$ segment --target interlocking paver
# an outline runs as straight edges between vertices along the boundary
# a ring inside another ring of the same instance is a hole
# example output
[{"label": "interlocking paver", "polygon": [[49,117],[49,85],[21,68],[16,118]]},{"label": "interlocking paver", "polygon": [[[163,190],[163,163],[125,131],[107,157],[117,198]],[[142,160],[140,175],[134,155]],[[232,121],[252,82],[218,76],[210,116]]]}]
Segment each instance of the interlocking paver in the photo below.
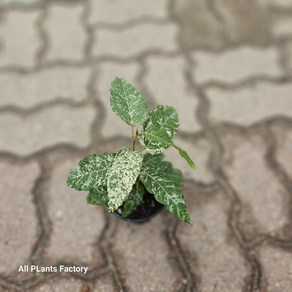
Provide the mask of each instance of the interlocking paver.
[{"label": "interlocking paver", "polygon": [[53,6],[49,8],[48,16],[45,22],[45,29],[47,33],[49,41],[48,51],[46,56],[47,60],[52,61],[61,60],[78,61],[82,61],[84,57],[84,53],[86,42],[86,37],[85,28],[81,24],[81,17],[84,9],[84,5],[75,5],[71,7],[63,6]]},{"label": "interlocking paver", "polygon": [[39,232],[37,216],[32,192],[37,179],[40,174],[40,168],[36,162],[29,162],[25,164],[9,163],[1,160],[0,164],[1,190],[0,219],[0,275],[8,275],[15,279],[24,275],[18,272],[20,265],[29,264],[29,258],[33,248],[38,238]]},{"label": "interlocking paver", "polygon": [[289,197],[285,189],[278,179],[269,167],[265,159],[267,149],[265,140],[256,134],[244,135],[238,135],[230,133],[221,136],[221,141],[223,145],[225,154],[222,162],[222,166],[231,184],[238,194],[243,205],[243,209],[241,213],[242,217],[242,221],[249,225],[251,219],[256,231],[262,233],[266,232],[272,234],[281,233],[282,229],[288,221],[288,214],[287,205]]},{"label": "interlocking paver", "polygon": [[127,223],[121,221],[117,221],[116,232],[110,239],[110,244],[117,260],[117,265],[122,277],[130,291],[179,291],[175,288],[184,280],[180,271],[172,267],[169,259],[170,255],[164,236],[165,221],[160,214],[150,222],[144,225]]},{"label": "interlocking paver", "polygon": [[59,99],[77,102],[85,99],[87,94],[86,89],[90,74],[90,68],[55,67],[29,74],[23,74],[16,72],[0,73],[0,106],[4,106],[11,105],[23,108],[28,108],[47,102]]},{"label": "interlocking paver", "polygon": [[285,44],[285,48],[284,50],[287,56],[286,62],[287,68],[288,66],[288,70],[290,74],[291,76],[292,74],[292,41],[290,41]]},{"label": "interlocking paver", "polygon": [[117,290],[113,282],[113,278],[111,275],[107,275],[99,278],[95,282],[92,291],[95,292],[117,292]]},{"label": "interlocking paver", "polygon": [[196,111],[199,101],[198,97],[194,94],[184,75],[184,71],[186,70],[186,63],[182,57],[149,57],[146,62],[147,70],[144,79],[145,84],[157,104],[168,105],[174,106],[178,113],[180,122],[180,129],[187,132],[194,132],[201,129],[196,117]]},{"label": "interlocking paver", "polygon": [[195,161],[196,165],[196,169],[194,170],[190,168],[190,167],[184,159],[182,159],[177,150],[172,147],[167,150],[165,154],[166,154],[166,159],[172,162],[175,167],[182,170],[185,178],[205,183],[210,183],[214,181],[214,177],[208,166],[210,155],[212,149],[210,143],[206,139],[202,138],[195,141],[183,139],[177,136],[176,135],[174,142],[180,147],[187,151],[190,157]]},{"label": "interlocking paver", "polygon": [[121,120],[112,110],[109,103],[110,97],[110,91],[109,89],[112,81],[117,77],[123,77],[129,82],[138,87],[139,87],[136,82],[136,78],[138,74],[140,69],[138,64],[133,62],[131,63],[123,64],[111,62],[103,62],[100,66],[100,73],[95,84],[95,85],[99,100],[101,100],[104,106],[105,118],[101,131],[103,137],[107,138],[119,135],[130,137],[131,135],[131,131],[128,125]]},{"label": "interlocking paver", "polygon": [[214,2],[216,6],[218,11],[224,19],[225,27],[225,32],[229,41],[236,43],[241,42],[247,42],[255,44],[265,44],[268,39],[268,32],[266,18],[264,11],[257,8],[257,5],[255,1],[237,0],[239,1],[227,0],[219,0]]},{"label": "interlocking paver", "polygon": [[174,6],[174,13],[176,17],[179,21],[181,25],[181,41],[185,47],[189,49],[202,48],[209,48],[214,49],[222,47],[223,43],[221,33],[221,27],[219,22],[213,14],[209,8],[208,2],[203,0],[191,1],[193,0],[178,0],[173,2]]},{"label": "interlocking paver", "polygon": [[221,53],[196,52],[192,54],[195,63],[193,73],[197,82],[201,83],[210,82],[220,82],[228,84],[228,83],[239,82],[246,79],[250,79],[259,76],[278,77],[282,75],[280,66],[278,62],[279,54],[276,48],[268,48],[262,49],[250,47],[240,47],[229,51],[225,51]]},{"label": "interlocking paver", "polygon": [[125,58],[136,57],[146,52],[157,51],[168,53],[177,52],[177,47],[176,40],[178,29],[175,24],[169,23],[162,24],[146,23],[140,23],[129,28],[116,30],[102,28],[96,29],[95,36],[95,41],[93,49],[93,55],[99,57],[104,56]]},{"label": "interlocking paver", "polygon": [[0,21],[0,67],[12,66],[31,67],[35,66],[35,57],[37,53],[41,46],[41,43],[36,26],[36,22],[39,16],[39,11],[29,12],[25,12],[11,11],[13,12],[6,13]]},{"label": "interlocking paver", "polygon": [[281,116],[292,117],[292,101],[291,97],[292,83],[284,83],[280,84],[269,82],[256,82],[234,88],[236,89],[211,88],[207,90],[207,95],[210,101],[210,117],[213,122],[228,122],[245,126],[248,126],[259,121],[277,116]]},{"label": "interlocking paver", "polygon": [[81,291],[82,287],[82,281],[71,278],[61,278],[57,279],[52,279],[45,283],[43,283],[35,287],[30,288],[30,291],[35,292],[43,292],[52,291],[56,292],[73,291]]},{"label": "interlocking paver", "polygon": [[[279,38],[282,37],[287,37],[291,36],[292,32],[292,16],[290,15],[283,15],[280,17],[275,17],[274,22],[273,20],[272,31],[273,35]],[[292,8],[292,5],[291,6]]]},{"label": "interlocking paver", "polygon": [[259,3],[262,4],[270,6],[274,6],[278,7],[277,6],[281,8],[288,8],[292,6],[292,4],[290,0],[258,0]]},{"label": "interlocking paver", "polygon": [[53,230],[50,241],[45,254],[47,262],[54,263],[68,261],[79,265],[86,262],[86,265],[91,266],[96,262],[100,264],[102,260],[101,254],[97,252],[97,242],[105,224],[103,216],[102,208],[86,204],[86,193],[77,191],[66,186],[65,182],[71,168],[77,165],[78,160],[74,159],[66,159],[58,164],[54,169],[52,174],[49,191],[44,197],[48,203],[48,210],[49,216],[53,225]]},{"label": "interlocking paver", "polygon": [[91,141],[90,127],[95,117],[95,110],[90,106],[85,106],[77,108],[56,105],[46,109],[44,109],[27,117],[12,113],[7,112],[0,115],[0,136],[2,137],[0,141],[0,151],[4,151],[20,155],[28,155],[46,148],[57,145],[70,143],[79,147],[87,147]]},{"label": "interlocking paver", "polygon": [[246,278],[249,273],[246,262],[238,248],[234,239],[230,238],[230,232],[228,228],[228,217],[227,213],[230,207],[225,195],[219,191],[212,193],[206,193],[193,189],[187,189],[185,193],[189,194],[186,196],[188,209],[192,222],[191,226],[180,223],[176,233],[181,245],[185,252],[185,256],[192,272],[199,278],[198,287],[199,291],[242,291]]},{"label": "interlocking paver", "polygon": [[259,249],[260,260],[262,264],[263,268],[263,279],[266,284],[266,291],[276,292],[291,291],[292,273],[292,254],[283,250],[268,246],[264,246]]},{"label": "interlocking paver", "polygon": [[145,1],[141,0],[128,0],[124,1],[118,0],[119,1],[96,0],[90,0],[91,8],[89,19],[90,24],[102,23],[119,24],[131,21],[149,17],[157,19],[162,19],[167,17],[167,0],[158,1],[152,0]]}]

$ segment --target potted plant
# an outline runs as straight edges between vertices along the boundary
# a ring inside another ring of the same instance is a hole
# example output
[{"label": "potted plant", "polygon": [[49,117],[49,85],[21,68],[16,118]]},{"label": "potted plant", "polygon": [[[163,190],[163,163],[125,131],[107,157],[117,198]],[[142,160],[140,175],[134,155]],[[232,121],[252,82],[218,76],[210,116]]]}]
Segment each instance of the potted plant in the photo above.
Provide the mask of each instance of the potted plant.
[{"label": "potted plant", "polygon": [[[105,153],[98,155],[94,154],[86,157],[80,161],[78,166],[71,170],[67,179],[67,185],[79,191],[89,191],[86,201],[90,204],[107,206],[109,211],[124,219],[139,222],[147,220],[160,211],[163,205],[177,217],[185,222],[190,224],[190,218],[187,212],[183,194],[181,190],[182,184],[182,172],[174,168],[170,162],[164,160],[163,151],[170,147],[176,148],[181,156],[186,160],[190,167],[195,168],[195,164],[186,152],[173,143],[173,137],[179,126],[178,116],[176,110],[170,106],[159,105],[153,110],[149,112],[146,100],[136,88],[122,78],[117,78],[112,81],[110,92],[110,104],[114,112],[131,127],[132,133],[131,147],[124,147],[115,153]],[[140,146],[135,146],[139,140]]]}]

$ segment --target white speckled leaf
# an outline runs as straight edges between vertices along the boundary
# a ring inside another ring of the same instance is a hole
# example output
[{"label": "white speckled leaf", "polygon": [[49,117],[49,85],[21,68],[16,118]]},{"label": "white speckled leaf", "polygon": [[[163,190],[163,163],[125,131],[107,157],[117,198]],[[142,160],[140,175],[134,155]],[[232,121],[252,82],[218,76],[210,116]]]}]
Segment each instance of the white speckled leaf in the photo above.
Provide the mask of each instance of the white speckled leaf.
[{"label": "white speckled leaf", "polygon": [[123,218],[125,218],[129,216],[141,203],[142,202],[145,191],[145,189],[141,183],[139,183],[138,186],[135,184],[134,184],[133,188],[125,202],[123,206],[122,215]]},{"label": "white speckled leaf", "polygon": [[153,126],[157,128],[161,129],[167,132],[167,134],[171,137],[175,134],[179,126],[179,122],[177,113],[175,109],[173,107],[169,106],[159,105],[153,111],[149,113],[144,130]]},{"label": "white speckled leaf", "polygon": [[147,127],[142,133],[143,139],[144,137],[143,144],[147,149],[147,150],[153,154],[158,154],[158,153],[172,145],[172,139],[165,130],[163,130],[154,126],[150,126],[152,127]]},{"label": "white speckled leaf", "polygon": [[107,205],[108,201],[108,196],[106,191],[105,188],[101,188],[99,189],[91,189],[87,197],[87,202],[88,204],[99,205]]},{"label": "white speckled leaf", "polygon": [[80,164],[71,170],[67,179],[67,185],[80,191],[83,190],[87,191],[91,189],[97,189],[103,186],[106,186],[107,181],[106,180],[106,176],[107,172],[113,161],[114,155],[115,154],[105,153],[98,156],[94,154],[86,157],[78,163]]},{"label": "white speckled leaf", "polygon": [[122,78],[115,78],[111,85],[110,94],[110,103],[112,110],[128,124],[131,125],[142,125],[146,120],[148,116],[148,109],[146,100],[139,91],[138,89],[137,89],[129,83],[128,83]]},{"label": "white speckled leaf", "polygon": [[183,194],[172,181],[166,178],[156,174],[147,172],[141,172],[141,178],[143,183],[146,189],[151,193],[153,193],[157,201],[165,205],[166,208],[171,212],[178,218],[189,224],[191,223],[189,215],[188,215],[184,199]]},{"label": "white speckled leaf", "polygon": [[122,205],[127,198],[140,172],[142,164],[143,158],[143,154],[139,152],[134,151],[134,152],[129,149],[124,147],[117,153],[111,166],[107,174],[107,188],[109,201],[108,203],[109,211],[111,212],[115,211],[118,207]]}]

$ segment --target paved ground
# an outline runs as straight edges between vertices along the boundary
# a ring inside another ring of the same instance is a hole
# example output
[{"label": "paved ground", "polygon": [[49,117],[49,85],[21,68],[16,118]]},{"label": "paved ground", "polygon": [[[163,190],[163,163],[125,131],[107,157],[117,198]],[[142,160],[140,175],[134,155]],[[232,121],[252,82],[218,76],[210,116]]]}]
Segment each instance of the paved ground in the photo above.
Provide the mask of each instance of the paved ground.
[{"label": "paved ground", "polygon": [[[0,219],[0,291],[226,291],[273,291],[292,292],[292,44],[292,0],[146,0],[92,0],[82,1],[0,0],[0,170],[1,192]],[[102,208],[86,205],[84,193],[79,193],[66,187],[65,179],[69,170],[84,154],[114,151],[129,141],[129,130],[120,123],[108,106],[110,80],[117,76],[122,76],[137,85],[149,99],[152,107],[156,104],[171,104],[178,109],[182,126],[177,141],[187,149],[197,164],[197,170],[192,173],[172,150],[167,155],[176,165],[184,170],[186,181],[184,190],[193,225],[189,226],[175,220],[171,214],[164,213],[145,225],[134,225],[122,222],[104,212]],[[89,266],[90,273],[18,273],[18,267],[23,264],[46,266],[63,264]]]}]

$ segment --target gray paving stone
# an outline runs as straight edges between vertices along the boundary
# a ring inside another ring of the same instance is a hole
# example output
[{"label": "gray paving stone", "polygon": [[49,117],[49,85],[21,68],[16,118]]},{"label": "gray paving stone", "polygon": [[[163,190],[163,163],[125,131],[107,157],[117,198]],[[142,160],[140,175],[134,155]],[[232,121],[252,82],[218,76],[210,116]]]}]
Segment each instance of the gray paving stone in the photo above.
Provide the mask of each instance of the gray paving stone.
[{"label": "gray paving stone", "polygon": [[179,270],[172,268],[169,257],[169,250],[164,236],[165,222],[162,216],[160,214],[150,222],[142,225],[117,221],[115,232],[109,241],[117,261],[117,265],[123,280],[130,291],[139,291],[143,292],[150,291],[178,291],[177,288],[181,282],[185,280]]},{"label": "gray paving stone", "polygon": [[1,195],[0,214],[0,275],[11,276],[14,280],[22,276],[18,271],[20,265],[30,264],[29,258],[33,248],[38,238],[39,233],[38,222],[32,192],[35,183],[40,174],[40,169],[37,163],[33,162],[29,162],[24,164],[10,163],[1,161],[0,166]]},{"label": "gray paving stone", "polygon": [[49,13],[48,17],[45,23],[45,29],[48,35],[49,41],[50,43],[46,57],[48,61],[64,60],[75,61],[79,61],[83,60],[86,41],[86,37],[87,39],[85,28],[81,24],[80,19],[84,10],[84,5],[79,4],[72,6],[51,6],[48,13]]},{"label": "gray paving stone", "polygon": [[98,249],[97,244],[98,239],[104,227],[103,208],[87,204],[86,200],[87,192],[79,192],[66,186],[66,179],[71,168],[77,165],[79,159],[69,159],[61,160],[54,168],[52,175],[48,192],[45,197],[48,207],[49,216],[53,225],[53,229],[49,245],[45,252],[46,263],[69,262],[76,264],[83,265],[91,267],[97,264],[101,265],[103,261],[102,257]]},{"label": "gray paving stone", "polygon": [[[272,32],[275,37],[280,38],[289,38],[292,34],[292,16],[288,14],[289,15],[284,15],[279,15],[275,17],[274,16],[272,27]],[[291,6],[292,8],[292,3]]]},{"label": "gray paving stone", "polygon": [[93,287],[92,292],[116,292],[118,291],[114,284],[113,279],[114,278],[110,275],[107,275],[103,276],[94,282],[94,286]]},{"label": "gray paving stone", "polygon": [[231,184],[238,194],[243,205],[241,213],[241,220],[243,224],[248,226],[251,237],[253,232],[264,233],[268,233],[273,235],[282,233],[282,229],[288,222],[288,201],[289,197],[285,189],[278,179],[269,167],[265,159],[267,149],[266,142],[259,136],[255,134],[245,135],[240,136],[232,133],[221,135],[221,141],[223,145],[225,154],[221,165]]},{"label": "gray paving stone", "polygon": [[189,49],[201,48],[216,49],[222,47],[223,44],[221,36],[221,29],[220,24],[209,8],[207,1],[203,0],[191,1],[193,0],[178,0],[173,2],[174,4],[174,12],[176,17],[181,24],[181,33],[180,37],[183,45]]},{"label": "gray paving stone", "polygon": [[136,57],[144,53],[154,51],[159,51],[167,53],[176,52],[177,48],[176,40],[178,29],[174,24],[170,23],[161,24],[147,23],[140,23],[127,29],[117,30],[100,28],[95,31],[94,37],[95,41],[93,49],[93,55],[99,57],[105,56],[125,58]]},{"label": "gray paving stone", "polygon": [[30,291],[35,292],[46,292],[51,291],[55,292],[74,291],[81,291],[82,287],[82,281],[71,278],[56,278],[58,279],[53,279],[46,282],[30,289]]},{"label": "gray paving stone", "polygon": [[285,64],[286,64],[290,75],[292,75],[292,41],[288,41],[285,45],[284,49],[285,55],[286,53],[287,59],[285,60]]},{"label": "gray paving stone", "polygon": [[279,84],[268,82],[258,82],[256,83],[252,83],[239,86],[234,89],[226,89],[214,87],[207,90],[207,95],[210,101],[210,117],[213,122],[228,122],[244,126],[248,126],[254,123],[277,116],[281,116],[292,117],[292,99],[291,97],[292,83],[285,83]]},{"label": "gray paving stone", "polygon": [[0,135],[2,138],[0,141],[0,150],[19,155],[28,155],[41,150],[55,145],[64,144],[72,144],[79,147],[87,147],[91,140],[90,127],[94,119],[95,115],[94,109],[90,106],[84,106],[77,108],[62,106],[53,106],[49,108],[41,110],[28,116],[23,116],[7,112],[0,115]]},{"label": "gray paving stone", "polygon": [[180,123],[180,130],[193,133],[201,129],[196,117],[196,111],[199,101],[197,96],[192,91],[186,80],[184,73],[186,66],[184,59],[181,57],[149,57],[146,62],[147,70],[144,79],[144,83],[157,104],[170,105],[174,107],[178,112]]},{"label": "gray paving stone", "polygon": [[129,21],[138,20],[142,18],[155,18],[160,19],[166,18],[167,14],[167,0],[158,1],[152,0],[145,1],[141,0],[122,0],[115,1],[99,0],[90,0],[91,9],[90,13],[89,22],[92,24],[104,23],[117,24],[121,24]]},{"label": "gray paving stone", "polygon": [[39,11],[30,12],[26,12],[12,11],[5,14],[0,21],[0,67],[12,66],[31,67],[35,66],[35,56],[39,49],[40,49],[41,43],[36,27],[36,22],[39,16]]},{"label": "gray paving stone", "polygon": [[291,165],[292,149],[291,147],[292,143],[292,130],[290,126],[275,123],[275,124],[271,126],[272,131],[275,136],[277,141],[276,158],[277,160],[284,169],[288,176],[292,179],[292,163]]},{"label": "gray paving stone", "polygon": [[0,7],[3,6],[7,6],[13,4],[11,5],[18,4],[23,5],[25,6],[31,4],[37,3],[40,2],[44,1],[42,0],[0,0]]},{"label": "gray paving stone", "polygon": [[276,7],[278,6],[280,8],[288,8],[292,6],[292,4],[290,0],[258,0],[259,3],[263,5],[273,6]]},{"label": "gray paving stone", "polygon": [[187,206],[191,217],[192,222],[191,226],[180,223],[177,229],[177,236],[185,253],[185,256],[191,270],[198,278],[198,287],[199,291],[244,291],[244,287],[246,278],[249,274],[249,270],[243,257],[239,251],[234,239],[230,237],[230,232],[228,228],[228,213],[230,206],[225,195],[219,191],[212,193],[205,193],[191,189],[186,189]]},{"label": "gray paving stone", "polygon": [[137,63],[133,62],[125,64],[110,62],[102,62],[99,68],[100,68],[98,77],[95,83],[95,87],[99,98],[103,105],[105,114],[105,118],[102,126],[101,131],[103,137],[108,138],[116,136],[124,136],[130,139],[131,135],[131,128],[114,113],[111,108],[109,103],[110,99],[110,90],[111,82],[117,77],[122,77],[135,86],[139,88],[136,79],[140,69],[139,65]]},{"label": "gray paving stone", "polygon": [[6,106],[11,105],[23,108],[29,108],[47,102],[53,101],[59,99],[77,102],[84,100],[87,96],[86,88],[90,73],[90,69],[85,67],[81,68],[67,67],[56,67],[29,74],[23,74],[15,72],[0,73],[0,106]]},{"label": "gray paving stone", "polygon": [[185,179],[191,179],[200,182],[208,184],[214,181],[214,177],[212,173],[208,167],[208,162],[211,150],[211,145],[207,140],[203,138],[195,141],[183,139],[177,136],[176,136],[174,140],[175,144],[184,149],[194,161],[196,165],[196,169],[194,171],[187,163],[179,154],[177,150],[172,147],[166,150],[165,155],[166,153],[166,159],[172,162],[174,166],[182,171]]},{"label": "gray paving stone", "polygon": [[256,1],[252,1],[240,0],[236,1],[230,0],[220,0],[215,2],[218,11],[223,18],[225,25],[225,32],[229,41],[236,43],[239,42],[247,42],[255,44],[265,44],[268,39],[268,22],[266,22],[266,16],[263,10],[258,9],[257,6]]},{"label": "gray paving stone", "polygon": [[276,77],[280,77],[282,74],[280,66],[278,62],[279,56],[277,49],[271,47],[262,49],[244,46],[246,47],[241,47],[220,53],[196,52],[192,55],[195,62],[193,73],[197,82],[201,83],[212,82],[220,82],[228,84],[228,83],[239,82],[246,79],[251,79],[258,76]]},{"label": "gray paving stone", "polygon": [[264,246],[259,249],[260,259],[263,269],[263,279],[266,284],[266,291],[277,292],[290,291],[292,288],[292,254],[283,250],[267,246]]}]

